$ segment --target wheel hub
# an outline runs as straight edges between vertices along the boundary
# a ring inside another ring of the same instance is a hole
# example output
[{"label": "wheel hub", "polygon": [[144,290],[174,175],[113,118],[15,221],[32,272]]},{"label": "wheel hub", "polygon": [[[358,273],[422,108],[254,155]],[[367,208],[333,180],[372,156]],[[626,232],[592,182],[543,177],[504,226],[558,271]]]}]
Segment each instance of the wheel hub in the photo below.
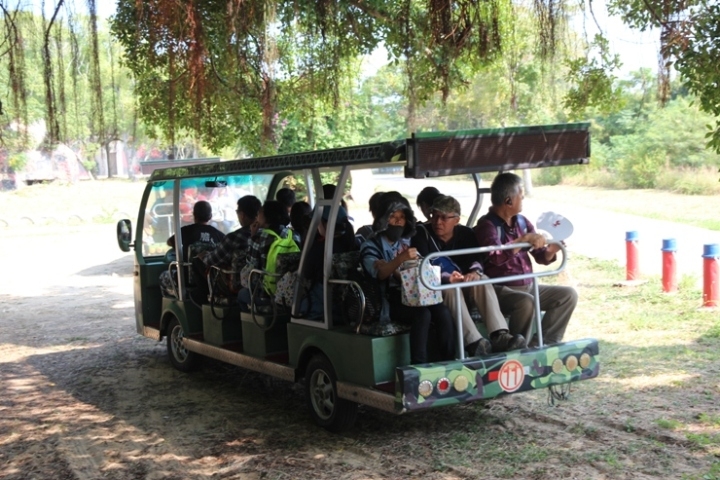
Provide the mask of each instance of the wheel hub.
[{"label": "wheel hub", "polygon": [[330,418],[334,410],[335,397],[330,377],[324,371],[316,371],[313,373],[312,384],[312,400],[313,406],[316,412],[321,418],[326,419]]}]

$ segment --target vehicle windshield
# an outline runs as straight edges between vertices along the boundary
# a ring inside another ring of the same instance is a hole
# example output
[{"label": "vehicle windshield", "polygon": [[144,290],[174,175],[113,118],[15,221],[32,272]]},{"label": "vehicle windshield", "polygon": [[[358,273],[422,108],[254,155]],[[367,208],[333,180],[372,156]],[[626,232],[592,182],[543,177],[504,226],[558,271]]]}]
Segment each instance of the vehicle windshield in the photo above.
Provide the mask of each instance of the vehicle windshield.
[{"label": "vehicle windshield", "polygon": [[[246,195],[254,195],[263,200],[267,194],[273,175],[269,174],[259,175],[231,175],[189,178],[180,180],[180,193],[179,212],[182,227],[193,222],[193,206],[197,201],[204,200],[210,202],[213,208],[213,216],[210,223],[224,233],[229,233],[239,226],[236,211],[237,200]],[[161,181],[153,184],[146,206],[143,227],[143,256],[164,255],[170,248],[167,244],[168,238],[174,234],[173,191],[174,181]]]}]

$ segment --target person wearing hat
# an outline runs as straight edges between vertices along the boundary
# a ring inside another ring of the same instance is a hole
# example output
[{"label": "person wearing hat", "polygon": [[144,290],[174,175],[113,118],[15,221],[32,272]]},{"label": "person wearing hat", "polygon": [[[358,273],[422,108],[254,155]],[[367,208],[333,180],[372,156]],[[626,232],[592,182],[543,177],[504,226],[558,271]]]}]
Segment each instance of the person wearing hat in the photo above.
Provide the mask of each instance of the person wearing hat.
[{"label": "person wearing hat", "polygon": [[411,325],[410,336],[411,364],[428,363],[428,340],[431,323],[435,326],[437,347],[442,360],[448,360],[455,357],[454,344],[454,325],[449,310],[442,302],[433,306],[412,307],[403,305],[401,299],[401,283],[399,279],[399,269],[403,262],[418,259],[418,250],[409,246],[409,240],[415,233],[415,217],[407,201],[396,192],[388,192],[380,199],[380,214],[373,223],[374,234],[362,244],[360,250],[361,263],[366,274],[380,282],[385,291],[381,313],[381,322],[392,319]]},{"label": "person wearing hat", "polygon": [[[455,319],[459,308],[461,316],[465,348],[471,356],[487,355],[492,352],[500,352],[526,347],[526,341],[521,334],[512,334],[502,313],[493,287],[489,284],[462,288],[464,294],[458,306],[453,289],[443,291],[444,302],[450,310]],[[417,228],[422,230],[413,238],[413,244],[422,256],[433,252],[457,250],[480,247],[472,229],[460,224],[461,208],[459,202],[451,196],[440,195],[433,201],[429,227],[421,225]],[[475,281],[487,277],[483,275],[482,258],[480,254],[446,257],[452,260],[443,268],[442,277],[443,283],[454,283]],[[473,300],[479,311],[489,334],[490,340],[484,339],[476,327],[469,313],[466,302]]]},{"label": "person wearing hat", "polygon": [[[183,250],[182,255],[182,262],[188,262],[192,260],[189,253],[192,246],[195,254],[199,253],[200,249],[208,250],[212,249],[224,239],[225,235],[214,227],[208,224],[212,218],[212,207],[210,203],[206,201],[197,201],[193,207],[193,217],[194,223],[182,227],[180,231]],[[163,271],[160,277],[160,285],[163,296],[170,297],[177,297],[177,293],[175,290],[175,285],[169,271]],[[166,241],[168,246],[175,249],[175,234]]]},{"label": "person wearing hat", "polygon": [[[481,246],[503,245],[517,243],[530,243],[533,247],[531,251],[524,249],[496,250],[486,255],[485,270],[490,277],[498,277],[528,273],[533,271],[530,255],[541,265],[547,265],[557,260],[556,254],[560,247],[556,244],[548,245],[544,236],[536,232],[532,224],[521,214],[523,201],[522,179],[517,175],[508,172],[497,175],[491,185],[491,206],[487,214],[479,219],[475,229],[476,238]],[[577,292],[571,287],[556,285],[539,285],[539,297],[540,309],[545,312],[542,322],[544,344],[553,344],[561,342],[570,319],[578,300]],[[531,324],[535,311],[535,303],[532,291],[532,278],[510,282],[500,283],[494,286],[502,311],[508,314],[510,319],[511,331],[527,332]],[[534,345],[538,342],[534,340],[530,345]]]}]

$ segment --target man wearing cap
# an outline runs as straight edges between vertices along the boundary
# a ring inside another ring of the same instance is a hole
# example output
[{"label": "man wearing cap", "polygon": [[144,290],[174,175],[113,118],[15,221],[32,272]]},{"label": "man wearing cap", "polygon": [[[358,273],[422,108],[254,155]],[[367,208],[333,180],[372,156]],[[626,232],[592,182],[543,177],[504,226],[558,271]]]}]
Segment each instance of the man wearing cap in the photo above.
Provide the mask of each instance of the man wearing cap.
[{"label": "man wearing cap", "polygon": [[[462,288],[466,299],[473,299],[480,312],[490,337],[489,344],[478,331],[468,311],[465,301],[461,298],[461,305],[457,304],[454,290],[443,290],[444,301],[455,319],[459,308],[461,314],[463,333],[465,346],[471,356],[485,355],[492,352],[501,352],[525,347],[526,343],[523,335],[510,333],[507,323],[500,309],[494,289],[490,284]],[[430,228],[424,225],[418,225],[418,232],[413,239],[413,243],[422,257],[434,252],[475,248],[479,246],[473,230],[466,226],[459,224],[461,212],[459,201],[450,196],[440,195],[433,201],[430,219]],[[444,268],[442,274],[442,283],[454,283],[475,281],[484,278],[480,253],[450,257],[454,265]]]},{"label": "man wearing cap", "polygon": [[[522,179],[513,173],[500,173],[493,181],[491,188],[491,205],[487,215],[480,218],[474,230],[479,244],[483,246],[489,246],[519,243],[528,243],[532,245],[530,253],[526,249],[496,250],[486,255],[484,265],[486,274],[491,277],[499,277],[529,273],[533,271],[530,254],[538,264],[547,265],[555,261],[557,252],[561,248],[556,244],[548,245],[544,236],[537,233],[531,223],[521,214],[523,199]],[[545,312],[542,322],[544,344],[553,344],[561,342],[567,326],[578,299],[576,291],[570,286],[539,285],[540,309]],[[532,279],[525,279],[498,284],[494,286],[502,311],[510,316],[511,332],[526,333],[530,327],[534,314],[535,304],[532,292]],[[534,339],[531,346],[537,343]]]}]

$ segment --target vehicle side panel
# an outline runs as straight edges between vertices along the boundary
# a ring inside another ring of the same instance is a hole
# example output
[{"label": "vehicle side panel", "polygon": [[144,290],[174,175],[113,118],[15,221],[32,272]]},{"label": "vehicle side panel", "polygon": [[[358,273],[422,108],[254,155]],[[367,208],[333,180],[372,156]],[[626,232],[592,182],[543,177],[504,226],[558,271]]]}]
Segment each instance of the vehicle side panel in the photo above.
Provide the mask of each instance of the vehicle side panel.
[{"label": "vehicle side panel", "polygon": [[181,301],[171,298],[162,298],[162,330],[167,326],[167,317],[171,314],[175,316],[179,321],[183,329],[186,336],[199,335],[203,334],[203,323],[202,310],[190,301]]},{"label": "vehicle side panel", "polygon": [[407,365],[410,361],[409,337],[407,333],[384,337],[376,337],[358,334],[348,327],[330,330],[326,330],[291,323],[287,325],[288,335],[289,358],[292,366],[300,367],[305,353],[314,349],[318,350],[328,357],[334,367],[338,380],[367,387],[395,380],[395,370],[398,365]]}]

